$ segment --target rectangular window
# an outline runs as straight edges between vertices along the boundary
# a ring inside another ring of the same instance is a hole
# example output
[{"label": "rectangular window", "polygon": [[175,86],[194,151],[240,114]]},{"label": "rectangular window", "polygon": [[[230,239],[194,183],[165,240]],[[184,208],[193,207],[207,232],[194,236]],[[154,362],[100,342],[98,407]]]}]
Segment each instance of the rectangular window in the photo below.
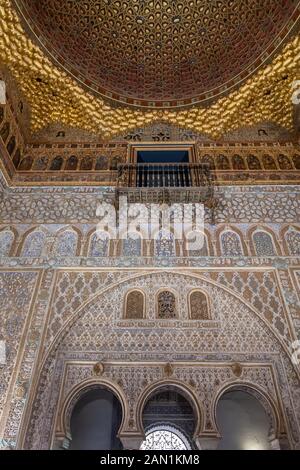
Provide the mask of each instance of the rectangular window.
[{"label": "rectangular window", "polygon": [[137,187],[187,187],[191,186],[191,178],[189,162],[189,152],[186,150],[167,150],[160,149],[156,150],[141,150],[137,152]]}]

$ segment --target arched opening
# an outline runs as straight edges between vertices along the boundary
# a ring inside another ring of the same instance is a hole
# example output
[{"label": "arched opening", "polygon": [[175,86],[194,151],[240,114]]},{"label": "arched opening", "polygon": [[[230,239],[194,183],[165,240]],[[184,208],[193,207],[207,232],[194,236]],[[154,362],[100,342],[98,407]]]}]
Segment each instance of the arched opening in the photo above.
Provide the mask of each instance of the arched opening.
[{"label": "arched opening", "polygon": [[63,164],[63,158],[59,156],[56,156],[52,161],[50,165],[50,170],[53,171],[57,171],[61,169]]},{"label": "arched opening", "polygon": [[272,156],[268,155],[264,155],[263,158],[263,163],[265,170],[276,170],[277,168],[276,164]]},{"label": "arched opening", "polygon": [[175,294],[171,291],[167,289],[162,289],[157,295],[157,317],[161,319],[172,319],[177,317],[176,299]]},{"label": "arched opening", "polygon": [[92,170],[93,166],[93,161],[92,157],[88,157],[90,156],[83,158],[80,163],[80,170],[83,170],[88,171]]},{"label": "arched opening", "polygon": [[72,439],[70,445],[70,450],[122,450],[122,444],[118,437],[118,433],[122,420],[122,407],[117,397],[108,389],[99,387],[88,391],[79,399],[74,408],[71,417],[70,426]]},{"label": "arched opening", "polygon": [[66,163],[65,170],[74,171],[78,170],[77,169],[78,163],[78,158],[75,156],[73,155],[69,157]]},{"label": "arched opening", "polygon": [[144,317],[145,299],[144,293],[138,290],[132,290],[127,294],[126,298],[125,309],[125,313],[124,318],[127,319],[141,319]]},{"label": "arched opening", "polygon": [[192,450],[192,447],[189,441],[183,432],[180,431],[177,427],[168,425],[161,424],[149,429],[149,430],[146,434],[146,440],[142,444],[140,448],[142,450]]},{"label": "arched opening", "polygon": [[300,254],[300,231],[294,227],[290,227],[286,233],[285,236],[285,240],[287,244],[288,252],[290,255],[295,256],[299,256]]},{"label": "arched opening", "polygon": [[42,256],[43,250],[45,246],[46,236],[47,235],[43,232],[38,230],[34,230],[36,231],[31,232],[26,236],[21,252],[21,256],[26,257],[38,258],[38,257]]},{"label": "arched opening", "polygon": [[186,397],[180,391],[175,388],[170,386],[163,387],[151,394],[144,407],[142,417],[146,440],[141,444],[141,449],[146,450],[190,450],[195,448],[193,441],[193,437],[196,425],[196,419],[193,407]]},{"label": "arched opening", "polygon": [[100,232],[98,231],[93,233],[91,237],[90,242],[88,253],[88,256],[95,257],[104,257],[108,256],[109,248],[109,244],[110,240],[109,235],[107,232]]},{"label": "arched opening", "polygon": [[259,160],[256,156],[252,155],[250,155],[247,157],[247,161],[249,169],[250,170],[261,170],[261,165]]},{"label": "arched opening", "polygon": [[293,166],[288,156],[281,154],[278,157],[278,163],[281,170],[289,170],[293,169]]},{"label": "arched opening", "polygon": [[39,171],[46,170],[48,165],[49,159],[47,156],[42,156],[35,160],[34,164],[33,169]]},{"label": "arched opening", "polygon": [[272,236],[268,233],[264,231],[260,230],[257,230],[253,235],[253,240],[256,253],[257,256],[274,256],[276,255],[273,242]]},{"label": "arched opening", "polygon": [[202,232],[194,230],[194,231],[188,233],[186,237],[186,245],[189,255],[189,256],[196,257],[204,257],[209,256],[209,253],[207,235]]},{"label": "arched opening", "polygon": [[271,431],[271,426],[270,417],[265,408],[255,396],[245,390],[234,389],[226,392],[222,395],[218,403],[216,412],[218,427],[221,435],[221,439],[217,450],[271,450],[270,439]]},{"label": "arched opening", "polygon": [[243,157],[237,154],[233,156],[233,169],[236,170],[244,170],[246,169],[246,165]]},{"label": "arched opening", "polygon": [[189,312],[191,320],[211,320],[211,315],[210,308],[207,295],[200,290],[193,290],[189,295]]},{"label": "arched opening", "polygon": [[217,158],[217,168],[220,170],[230,170],[230,165],[228,157],[224,155],[219,155]]},{"label": "arched opening", "polygon": [[31,156],[26,156],[28,157],[23,158],[18,166],[18,170],[23,171],[29,171],[31,169],[33,162],[33,160]]},{"label": "arched opening", "polygon": [[53,246],[52,253],[57,256],[68,257],[76,256],[78,243],[78,237],[77,233],[72,230],[65,230],[59,234],[56,239]]},{"label": "arched opening", "polygon": [[107,170],[108,166],[108,157],[104,155],[105,156],[101,156],[97,157],[96,162],[95,169],[98,170]]},{"label": "arched opening", "polygon": [[221,235],[221,252],[223,256],[233,257],[238,256],[243,256],[243,249],[242,245],[241,240],[238,234],[234,232],[229,230],[225,230]]}]

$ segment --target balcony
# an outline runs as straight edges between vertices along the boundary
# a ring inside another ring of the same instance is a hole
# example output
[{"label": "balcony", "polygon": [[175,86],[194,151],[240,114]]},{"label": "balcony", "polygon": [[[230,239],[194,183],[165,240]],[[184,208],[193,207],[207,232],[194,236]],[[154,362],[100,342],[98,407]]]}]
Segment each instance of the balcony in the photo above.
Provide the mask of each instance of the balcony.
[{"label": "balcony", "polygon": [[135,203],[203,203],[212,208],[214,197],[214,180],[213,173],[209,164],[191,163],[127,163],[118,165],[117,190],[118,194],[127,196],[128,202]]}]

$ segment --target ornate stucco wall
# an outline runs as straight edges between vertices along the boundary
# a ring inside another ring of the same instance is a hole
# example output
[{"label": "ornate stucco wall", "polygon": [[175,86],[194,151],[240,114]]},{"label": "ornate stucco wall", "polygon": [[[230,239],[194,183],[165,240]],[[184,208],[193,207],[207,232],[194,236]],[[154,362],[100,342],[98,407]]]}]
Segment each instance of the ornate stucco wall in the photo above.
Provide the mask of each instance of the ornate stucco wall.
[{"label": "ornate stucco wall", "polygon": [[[100,200],[113,200],[113,190],[109,188],[72,187],[10,188],[2,178],[0,200],[0,226],[1,248],[0,291],[1,322],[0,339],[6,341],[7,363],[0,366],[1,379],[0,400],[1,409],[0,434],[2,448],[46,448],[66,445],[69,437],[69,417],[76,398],[87,388],[99,383],[111,387],[120,399],[123,406],[123,420],[120,432],[126,446],[132,438],[138,441],[142,437],[141,410],[148,395],[157,385],[172,384],[183,390],[194,403],[198,420],[195,439],[204,449],[206,440],[219,438],[215,414],[216,404],[223,391],[229,387],[245,387],[258,396],[268,410],[273,434],[270,438],[279,440],[282,447],[300,448],[300,395],[299,366],[292,364],[293,342],[300,337],[299,188],[290,186],[220,187],[216,189],[219,201],[214,226],[208,212],[206,218],[207,252],[201,257],[190,256],[182,244],[176,241],[171,256],[163,256],[149,243],[143,243],[141,256],[129,256],[120,240],[111,240],[105,252],[92,257],[91,239],[97,224],[96,209]],[[125,320],[123,309],[125,295],[131,288],[138,288],[145,293],[145,314],[142,320]],[[211,319],[203,321],[189,319],[189,291],[200,288],[210,299]],[[156,317],[156,296],[161,286],[176,292],[177,318],[167,320]],[[256,245],[253,237],[256,232],[264,232],[272,238],[262,240],[263,245]],[[235,234],[234,244],[221,235],[229,232]],[[57,244],[62,234],[65,245]],[[95,369],[97,362],[103,366]]]}]

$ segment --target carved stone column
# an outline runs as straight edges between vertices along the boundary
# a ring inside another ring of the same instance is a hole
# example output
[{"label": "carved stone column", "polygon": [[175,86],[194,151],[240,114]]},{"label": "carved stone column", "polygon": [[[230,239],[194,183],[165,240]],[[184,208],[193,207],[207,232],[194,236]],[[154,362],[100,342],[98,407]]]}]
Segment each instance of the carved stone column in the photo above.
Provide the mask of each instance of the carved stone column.
[{"label": "carved stone column", "polygon": [[184,256],[183,250],[184,242],[183,240],[178,240],[179,250],[179,256],[182,257]]},{"label": "carved stone column", "polygon": [[51,257],[52,253],[52,252],[56,238],[55,236],[49,236],[48,238],[47,236],[45,243],[43,247],[41,256],[44,257]]},{"label": "carved stone column", "polygon": [[213,251],[212,255],[217,256],[221,255],[220,254],[217,246],[217,242],[214,238],[211,242],[212,247]]},{"label": "carved stone column", "polygon": [[85,257],[83,256],[88,256],[88,238],[86,236],[82,236],[80,245],[80,249],[79,256]]},{"label": "carved stone column", "polygon": [[52,450],[68,450],[70,446],[71,441],[71,437],[68,437],[64,435],[56,435],[52,448]]},{"label": "carved stone column", "polygon": [[250,241],[249,239],[244,239],[244,243],[246,247],[248,255],[249,256],[255,255],[254,254],[254,253],[252,254],[251,246]]},{"label": "carved stone column", "polygon": [[270,444],[272,450],[280,450],[280,446],[279,439],[271,439],[269,440]]},{"label": "carved stone column", "polygon": [[272,449],[277,450],[291,450],[291,446],[290,445],[289,440],[286,435],[282,435],[277,439],[270,440],[270,443],[272,447]]},{"label": "carved stone column", "polygon": [[149,257],[153,255],[152,253],[151,255],[151,244],[152,240],[150,239],[151,240],[146,240],[146,256]]},{"label": "carved stone column", "polygon": [[143,441],[145,440],[145,436],[141,433],[135,432],[137,433],[129,432],[125,432],[119,435],[119,437],[122,443],[125,450],[139,450]]},{"label": "carved stone column", "polygon": [[13,244],[13,248],[11,254],[11,256],[15,256],[19,257],[21,254],[22,247],[23,235],[25,234],[19,235],[21,234],[17,235],[15,239]]},{"label": "carved stone column", "polygon": [[217,450],[221,437],[219,436],[214,435],[212,436],[199,436],[195,438],[195,442],[199,450]]},{"label": "carved stone column", "polygon": [[121,241],[119,240],[112,240],[113,246],[113,251],[112,256],[115,257],[121,254],[120,252],[118,255],[118,249],[120,246],[120,251],[122,248],[120,245],[121,243]]}]

